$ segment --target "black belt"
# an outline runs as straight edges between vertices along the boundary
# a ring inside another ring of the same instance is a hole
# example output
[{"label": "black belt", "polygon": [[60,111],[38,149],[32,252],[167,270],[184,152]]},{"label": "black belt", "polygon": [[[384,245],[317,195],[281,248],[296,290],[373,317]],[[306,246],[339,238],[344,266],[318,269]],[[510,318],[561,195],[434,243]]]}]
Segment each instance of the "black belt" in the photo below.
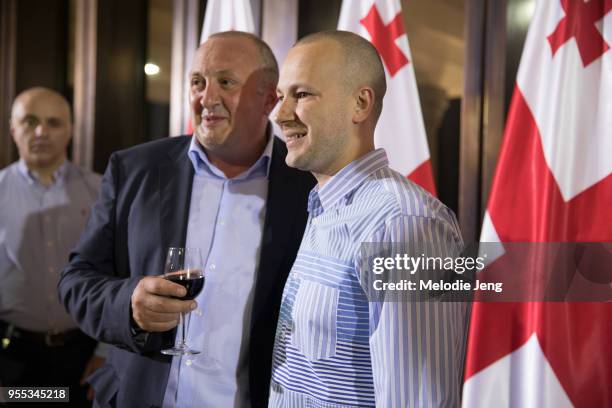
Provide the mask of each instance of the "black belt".
[{"label": "black belt", "polygon": [[1,345],[3,349],[7,349],[12,341],[22,341],[41,346],[50,347],[61,347],[79,340],[84,340],[89,338],[78,329],[73,329],[60,332],[56,331],[38,332],[22,329],[6,322],[0,321],[0,335],[2,343]]}]

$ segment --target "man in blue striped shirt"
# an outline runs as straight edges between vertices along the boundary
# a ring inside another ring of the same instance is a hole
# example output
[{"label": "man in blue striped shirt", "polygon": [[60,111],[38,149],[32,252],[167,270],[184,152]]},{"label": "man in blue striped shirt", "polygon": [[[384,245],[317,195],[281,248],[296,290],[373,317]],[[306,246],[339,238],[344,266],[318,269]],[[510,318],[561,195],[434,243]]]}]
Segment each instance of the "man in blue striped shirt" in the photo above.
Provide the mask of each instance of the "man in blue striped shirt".
[{"label": "man in blue striped shirt", "polygon": [[319,183],[310,194],[308,205],[309,219],[299,252],[285,287],[276,335],[270,398],[270,407],[445,407],[458,406],[467,326],[467,304],[427,301],[411,302],[405,296],[368,298],[362,260],[363,242],[386,243],[390,254],[403,249],[428,248],[428,253],[446,256],[458,255],[463,244],[454,214],[439,201],[389,167],[385,151],[374,147],[374,131],[386,89],[384,69],[375,48],[367,41],[351,32],[330,31],[305,37],[292,48],[282,68],[277,92],[281,102],[276,119],[283,131],[288,149],[286,164],[313,173]]}]

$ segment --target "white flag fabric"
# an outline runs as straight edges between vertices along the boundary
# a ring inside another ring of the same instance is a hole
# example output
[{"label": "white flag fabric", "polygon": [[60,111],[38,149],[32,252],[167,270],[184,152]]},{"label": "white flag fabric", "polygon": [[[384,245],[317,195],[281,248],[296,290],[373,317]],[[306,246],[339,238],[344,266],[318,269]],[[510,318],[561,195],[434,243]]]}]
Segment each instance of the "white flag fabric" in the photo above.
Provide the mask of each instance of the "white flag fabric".
[{"label": "white flag fabric", "polygon": [[387,78],[387,93],[383,101],[383,110],[375,132],[375,145],[385,149],[388,155],[391,167],[434,194],[435,189],[428,145],[419,99],[408,39],[404,29],[400,0],[343,0],[338,25],[339,30],[351,31],[369,40],[375,46],[382,58]]},{"label": "white flag fabric", "polygon": [[234,30],[255,33],[255,26],[251,7],[250,0],[208,0],[205,13],[204,21],[200,43],[205,42],[208,37],[217,32]]},{"label": "white flag fabric", "polygon": [[[482,232],[481,242],[612,242],[612,55],[612,0],[540,0],[537,4],[525,44]],[[473,310],[466,362],[463,407],[612,407],[612,303],[525,302],[521,303],[475,303]],[[594,290],[610,290],[609,282],[593,285]]]}]

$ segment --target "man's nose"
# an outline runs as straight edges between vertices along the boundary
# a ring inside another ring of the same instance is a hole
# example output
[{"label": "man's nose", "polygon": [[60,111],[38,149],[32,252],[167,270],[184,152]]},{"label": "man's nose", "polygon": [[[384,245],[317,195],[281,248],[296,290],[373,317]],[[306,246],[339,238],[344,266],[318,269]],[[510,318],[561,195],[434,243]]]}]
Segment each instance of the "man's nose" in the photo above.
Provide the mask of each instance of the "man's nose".
[{"label": "man's nose", "polygon": [[35,135],[38,137],[46,136],[48,131],[48,127],[43,123],[39,123],[35,128]]},{"label": "man's nose", "polygon": [[274,119],[275,122],[280,125],[284,122],[294,120],[295,116],[294,108],[293,104],[290,100],[290,98],[286,98],[279,101],[279,106]]},{"label": "man's nose", "polygon": [[219,95],[218,90],[213,84],[209,84],[202,92],[200,96],[200,104],[205,108],[209,108],[214,106],[220,103]]}]

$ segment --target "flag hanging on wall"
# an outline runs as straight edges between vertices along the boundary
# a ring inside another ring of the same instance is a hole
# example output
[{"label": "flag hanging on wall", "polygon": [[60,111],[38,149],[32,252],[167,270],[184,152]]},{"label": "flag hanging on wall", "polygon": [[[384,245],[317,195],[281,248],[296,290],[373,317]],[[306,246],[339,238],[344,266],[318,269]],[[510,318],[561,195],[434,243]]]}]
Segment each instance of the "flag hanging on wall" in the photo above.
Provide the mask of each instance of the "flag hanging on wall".
[{"label": "flag hanging on wall", "polygon": [[[612,0],[547,0],[537,2],[523,51],[502,145],[483,226],[481,242],[612,242],[612,50]],[[478,303],[474,305],[466,361],[463,407],[612,407],[612,303],[525,302],[521,303]],[[609,282],[600,284],[609,290]]]},{"label": "flag hanging on wall", "polygon": [[384,107],[375,132],[375,146],[385,148],[392,168],[406,176],[435,195],[435,188],[427,139],[419,99],[408,39],[403,24],[401,5],[399,0],[343,0],[338,25],[339,30],[351,31],[369,40],[375,46],[382,58],[387,80],[387,92],[383,101]]},{"label": "flag hanging on wall", "polygon": [[250,0],[208,0],[207,2],[203,26],[200,43],[204,43],[210,35],[219,32],[233,30],[255,33],[255,26],[251,7]]}]

